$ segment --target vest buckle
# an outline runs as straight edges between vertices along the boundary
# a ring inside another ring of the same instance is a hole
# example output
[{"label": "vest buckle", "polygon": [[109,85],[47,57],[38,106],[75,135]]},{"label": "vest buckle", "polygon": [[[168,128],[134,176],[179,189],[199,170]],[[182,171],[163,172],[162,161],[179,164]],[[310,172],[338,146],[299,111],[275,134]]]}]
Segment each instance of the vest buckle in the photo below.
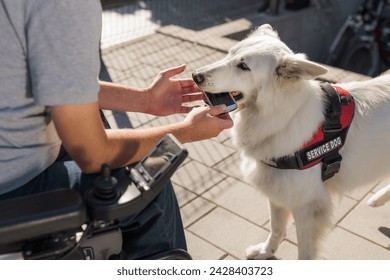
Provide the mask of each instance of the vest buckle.
[{"label": "vest buckle", "polygon": [[328,179],[332,177],[337,173],[339,172],[341,164],[342,158],[342,157],[338,152],[334,154],[336,156],[333,156],[325,157],[323,161],[322,168],[322,181],[326,181]]}]

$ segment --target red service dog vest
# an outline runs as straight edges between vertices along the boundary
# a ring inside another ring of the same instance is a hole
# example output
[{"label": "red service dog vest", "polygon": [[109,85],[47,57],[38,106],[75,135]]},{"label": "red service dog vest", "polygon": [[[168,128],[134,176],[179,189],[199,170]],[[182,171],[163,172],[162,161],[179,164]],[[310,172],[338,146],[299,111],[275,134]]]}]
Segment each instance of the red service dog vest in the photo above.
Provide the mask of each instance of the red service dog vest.
[{"label": "red service dog vest", "polygon": [[325,115],[325,119],[314,134],[311,140],[304,144],[302,148],[293,155],[286,156],[264,162],[270,166],[281,169],[295,169],[304,170],[322,162],[322,180],[324,181],[332,177],[339,171],[342,158],[339,151],[345,143],[348,131],[354,115],[355,105],[353,97],[350,93],[339,87],[323,83],[321,87],[327,99]]}]

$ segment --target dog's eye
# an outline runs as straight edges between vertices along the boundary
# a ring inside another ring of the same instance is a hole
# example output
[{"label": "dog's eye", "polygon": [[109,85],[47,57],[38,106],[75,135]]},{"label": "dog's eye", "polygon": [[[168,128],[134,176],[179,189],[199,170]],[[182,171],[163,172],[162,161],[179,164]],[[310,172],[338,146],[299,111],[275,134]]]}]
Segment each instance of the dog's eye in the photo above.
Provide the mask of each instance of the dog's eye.
[{"label": "dog's eye", "polygon": [[246,71],[250,71],[250,68],[243,62],[241,62],[236,66],[240,69]]}]

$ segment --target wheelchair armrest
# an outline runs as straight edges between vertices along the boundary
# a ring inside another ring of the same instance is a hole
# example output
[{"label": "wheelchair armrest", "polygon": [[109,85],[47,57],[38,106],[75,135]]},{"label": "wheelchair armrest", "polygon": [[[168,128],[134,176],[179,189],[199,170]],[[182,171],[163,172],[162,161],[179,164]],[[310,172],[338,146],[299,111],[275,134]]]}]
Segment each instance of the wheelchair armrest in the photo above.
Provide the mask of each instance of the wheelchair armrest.
[{"label": "wheelchair armrest", "polygon": [[77,228],[84,224],[87,219],[85,206],[81,197],[78,191],[71,189],[61,189],[17,198],[0,201],[0,251],[3,246],[7,247],[11,244],[62,231]]}]

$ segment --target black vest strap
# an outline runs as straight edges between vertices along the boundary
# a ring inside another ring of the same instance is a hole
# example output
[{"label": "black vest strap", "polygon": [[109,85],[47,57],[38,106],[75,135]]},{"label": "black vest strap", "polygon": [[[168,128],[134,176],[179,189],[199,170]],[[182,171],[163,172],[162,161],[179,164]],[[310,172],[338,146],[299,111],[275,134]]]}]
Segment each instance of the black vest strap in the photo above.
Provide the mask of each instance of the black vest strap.
[{"label": "black vest strap", "polygon": [[[343,130],[340,121],[340,117],[342,112],[340,95],[338,93],[329,83],[323,83],[321,86],[327,97],[330,103],[326,109],[325,117],[325,121],[323,127],[324,138],[327,139],[337,137],[339,134],[342,138],[342,142],[344,145],[347,136],[348,128]],[[341,162],[342,158],[339,153],[339,149],[333,149],[330,153],[326,153],[322,161],[323,162],[322,169],[322,182],[332,177],[339,172]]]},{"label": "black vest strap", "polygon": [[[339,132],[341,129],[340,118],[342,110],[341,105],[341,100],[339,95],[337,91],[328,83],[323,83],[322,82],[321,87],[325,93],[327,100],[330,103],[326,105],[325,117],[325,121],[323,125],[323,129],[324,133],[326,133]],[[326,134],[325,137],[326,139]]]},{"label": "black vest strap", "polygon": [[319,149],[325,146],[330,147],[330,151],[326,152],[322,157],[325,159],[328,155],[333,159],[335,156],[331,155],[333,151],[338,154],[338,147],[344,144],[346,139],[348,130],[343,128],[341,131],[337,132],[330,133],[321,141],[315,144],[301,150],[297,151],[294,155],[281,157],[276,159],[273,159],[265,163],[273,167],[280,169],[306,169],[306,166],[310,164],[311,161],[308,158],[308,153],[314,150]]}]

